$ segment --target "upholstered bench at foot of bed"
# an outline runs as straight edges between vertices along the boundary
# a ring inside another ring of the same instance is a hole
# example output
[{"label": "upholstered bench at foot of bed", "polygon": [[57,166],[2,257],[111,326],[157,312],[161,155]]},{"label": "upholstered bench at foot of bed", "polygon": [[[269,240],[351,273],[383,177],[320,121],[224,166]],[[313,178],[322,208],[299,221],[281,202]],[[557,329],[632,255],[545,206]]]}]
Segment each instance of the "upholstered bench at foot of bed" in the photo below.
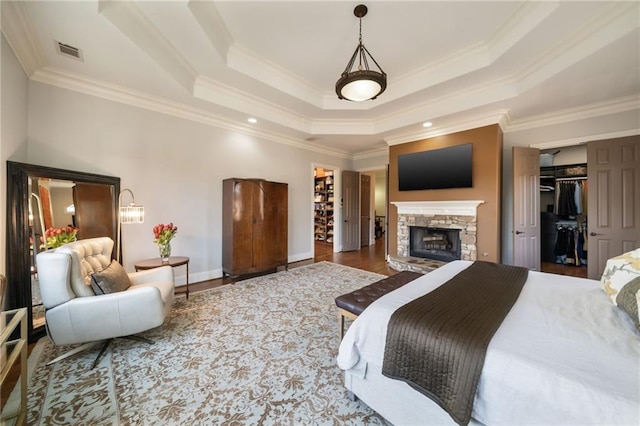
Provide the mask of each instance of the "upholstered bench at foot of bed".
[{"label": "upholstered bench at foot of bed", "polygon": [[382,296],[422,276],[424,274],[410,271],[402,271],[392,276],[388,277],[357,290],[337,297],[335,301],[338,311],[340,340],[344,335],[344,322],[345,318],[353,320],[363,312],[366,307]]}]

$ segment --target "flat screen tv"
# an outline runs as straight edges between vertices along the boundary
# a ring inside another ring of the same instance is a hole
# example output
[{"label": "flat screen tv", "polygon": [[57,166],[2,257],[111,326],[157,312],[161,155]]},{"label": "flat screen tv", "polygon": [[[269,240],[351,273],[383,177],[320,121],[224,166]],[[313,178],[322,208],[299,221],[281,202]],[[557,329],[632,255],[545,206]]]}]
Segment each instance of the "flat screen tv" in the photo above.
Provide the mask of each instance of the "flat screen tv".
[{"label": "flat screen tv", "polygon": [[460,188],[472,187],[472,144],[466,144],[408,154],[398,155],[398,168],[399,190],[404,191],[433,189]]}]

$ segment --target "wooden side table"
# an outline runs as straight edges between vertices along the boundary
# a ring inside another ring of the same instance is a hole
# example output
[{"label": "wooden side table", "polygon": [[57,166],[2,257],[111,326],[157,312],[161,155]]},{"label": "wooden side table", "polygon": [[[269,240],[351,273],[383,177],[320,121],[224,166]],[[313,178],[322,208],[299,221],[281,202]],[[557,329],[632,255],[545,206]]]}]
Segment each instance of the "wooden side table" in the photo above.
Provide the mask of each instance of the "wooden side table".
[{"label": "wooden side table", "polygon": [[177,256],[171,256],[167,262],[162,262],[161,258],[156,258],[144,260],[136,263],[134,265],[136,272],[142,270],[147,270],[157,268],[163,266],[170,266],[173,268],[185,265],[186,267],[186,297],[188,300],[189,294],[189,257]]}]

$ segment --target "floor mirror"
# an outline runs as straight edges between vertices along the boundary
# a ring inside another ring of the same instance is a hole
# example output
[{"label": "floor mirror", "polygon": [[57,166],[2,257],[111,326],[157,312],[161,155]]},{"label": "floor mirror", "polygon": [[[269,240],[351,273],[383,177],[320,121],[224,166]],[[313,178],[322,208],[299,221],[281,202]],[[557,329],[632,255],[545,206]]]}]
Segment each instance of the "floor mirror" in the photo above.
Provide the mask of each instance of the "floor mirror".
[{"label": "floor mirror", "polygon": [[116,241],[117,225],[117,206],[120,187],[120,178],[109,176],[8,161],[7,166],[7,236],[6,245],[7,309],[27,307],[28,313],[29,342],[34,341],[45,335],[45,317],[39,290],[36,257],[40,251],[54,249],[51,244],[47,244],[46,231],[51,228],[58,229],[71,228],[75,230],[77,239],[107,236]]}]

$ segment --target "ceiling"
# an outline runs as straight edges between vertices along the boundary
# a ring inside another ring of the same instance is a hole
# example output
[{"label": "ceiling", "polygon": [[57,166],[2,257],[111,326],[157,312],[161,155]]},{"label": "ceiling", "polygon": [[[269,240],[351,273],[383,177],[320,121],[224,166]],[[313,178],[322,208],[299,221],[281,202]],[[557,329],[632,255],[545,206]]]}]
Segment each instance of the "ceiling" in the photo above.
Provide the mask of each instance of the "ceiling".
[{"label": "ceiling", "polygon": [[[374,154],[393,144],[498,122],[506,131],[621,111],[640,110],[640,14],[638,2],[372,1],[366,3],[370,12],[362,20],[363,43],[389,77],[387,90],[375,100],[358,103],[337,99],[334,86],[358,43],[358,20],[352,13],[358,2],[332,1],[78,1],[2,2],[2,31],[30,79],[206,123],[259,135],[271,139],[346,156]],[[56,51],[57,41],[81,50],[82,60],[64,56]],[[434,123],[430,129],[421,126],[426,120]],[[258,119],[254,125],[247,122],[249,116]]]}]

